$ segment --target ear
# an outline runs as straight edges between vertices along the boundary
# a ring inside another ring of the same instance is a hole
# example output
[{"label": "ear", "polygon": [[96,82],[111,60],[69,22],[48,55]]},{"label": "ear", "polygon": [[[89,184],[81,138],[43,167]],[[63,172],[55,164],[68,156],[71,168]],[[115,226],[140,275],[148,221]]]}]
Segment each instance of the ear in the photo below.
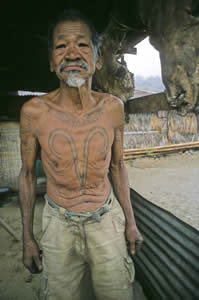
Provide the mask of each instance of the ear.
[{"label": "ear", "polygon": [[102,57],[101,52],[102,51],[98,50],[98,55],[96,65],[96,69],[99,70],[102,68],[103,63],[102,62]]}]

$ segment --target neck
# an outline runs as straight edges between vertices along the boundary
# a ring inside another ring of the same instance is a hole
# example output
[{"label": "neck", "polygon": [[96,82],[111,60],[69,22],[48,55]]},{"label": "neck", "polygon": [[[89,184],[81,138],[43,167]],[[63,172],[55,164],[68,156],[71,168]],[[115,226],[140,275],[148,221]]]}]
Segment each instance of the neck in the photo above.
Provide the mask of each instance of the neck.
[{"label": "neck", "polygon": [[93,104],[94,100],[91,94],[91,81],[87,81],[80,87],[75,88],[73,87],[69,87],[63,82],[61,82],[60,87],[59,104],[63,107],[68,109],[69,110],[73,111],[80,112],[91,107]]}]

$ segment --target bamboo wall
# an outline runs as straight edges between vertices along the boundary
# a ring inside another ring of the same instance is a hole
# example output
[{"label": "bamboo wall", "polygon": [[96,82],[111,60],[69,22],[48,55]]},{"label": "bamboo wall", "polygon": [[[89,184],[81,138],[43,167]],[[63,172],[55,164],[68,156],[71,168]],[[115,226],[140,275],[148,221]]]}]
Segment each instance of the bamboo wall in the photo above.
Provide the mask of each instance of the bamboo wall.
[{"label": "bamboo wall", "polygon": [[161,146],[170,144],[174,144],[190,142],[199,140],[199,126],[198,124],[199,120],[198,116],[194,113],[189,113],[185,116],[178,115],[176,111],[157,111],[159,112],[145,113],[138,113],[129,115],[129,123],[125,125],[124,147],[125,149],[134,148],[143,148]]},{"label": "bamboo wall", "polygon": [[[22,163],[21,162],[20,143],[19,122],[5,121],[0,123],[0,187],[10,187],[13,192],[17,192],[19,188],[18,184],[18,180],[21,167]],[[37,193],[39,194],[45,192],[45,188],[46,182],[45,175],[43,172],[40,161],[36,161],[37,178],[38,176],[37,185]]]},{"label": "bamboo wall", "polygon": [[0,185],[1,187],[6,186],[12,188],[12,190],[18,190],[18,177],[20,170],[21,166],[20,147],[19,127],[19,123],[17,122],[0,122]]}]

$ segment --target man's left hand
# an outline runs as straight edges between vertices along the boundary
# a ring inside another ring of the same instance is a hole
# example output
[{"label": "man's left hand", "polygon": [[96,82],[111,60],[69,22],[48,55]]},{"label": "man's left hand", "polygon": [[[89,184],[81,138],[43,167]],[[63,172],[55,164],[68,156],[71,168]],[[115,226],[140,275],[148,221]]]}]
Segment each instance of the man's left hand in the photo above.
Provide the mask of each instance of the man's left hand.
[{"label": "man's left hand", "polygon": [[141,247],[143,243],[143,239],[136,225],[126,225],[126,235],[127,243],[130,255],[135,255],[135,254]]}]

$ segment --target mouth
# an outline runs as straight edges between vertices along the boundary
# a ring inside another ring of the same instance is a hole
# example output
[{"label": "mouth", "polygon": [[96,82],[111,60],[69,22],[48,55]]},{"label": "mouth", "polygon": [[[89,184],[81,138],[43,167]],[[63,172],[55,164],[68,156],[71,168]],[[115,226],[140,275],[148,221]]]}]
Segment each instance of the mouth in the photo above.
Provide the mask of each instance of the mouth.
[{"label": "mouth", "polygon": [[83,68],[84,70],[84,68],[78,65],[67,65],[69,66],[65,66],[61,71],[65,72],[69,71],[78,70],[76,71],[81,71]]},{"label": "mouth", "polygon": [[76,71],[80,71],[84,70],[88,71],[88,65],[82,62],[71,62],[69,63],[65,63],[59,66],[58,72],[63,72]]}]

